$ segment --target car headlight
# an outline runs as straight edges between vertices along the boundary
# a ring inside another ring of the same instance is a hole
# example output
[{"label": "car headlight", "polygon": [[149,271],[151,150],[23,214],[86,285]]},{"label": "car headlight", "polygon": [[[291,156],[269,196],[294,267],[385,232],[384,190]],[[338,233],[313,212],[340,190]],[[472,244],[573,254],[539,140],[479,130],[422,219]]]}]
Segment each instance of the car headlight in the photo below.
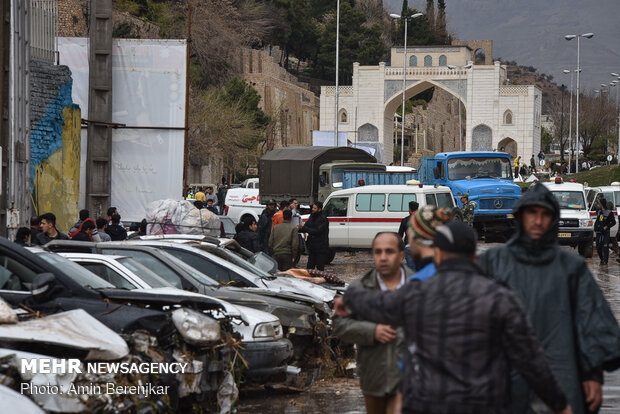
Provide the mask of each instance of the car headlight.
[{"label": "car headlight", "polygon": [[221,330],[220,323],[216,320],[208,316],[196,311],[189,309],[181,308],[172,312],[172,321],[184,339],[189,343],[198,345],[221,340]]},{"label": "car headlight", "polygon": [[582,227],[591,227],[593,224],[592,220],[588,219],[580,219],[579,222],[579,226]]},{"label": "car headlight", "polygon": [[254,330],[253,335],[254,338],[262,338],[277,339],[281,339],[283,334],[281,324],[278,320],[274,322],[266,322],[257,324]]}]

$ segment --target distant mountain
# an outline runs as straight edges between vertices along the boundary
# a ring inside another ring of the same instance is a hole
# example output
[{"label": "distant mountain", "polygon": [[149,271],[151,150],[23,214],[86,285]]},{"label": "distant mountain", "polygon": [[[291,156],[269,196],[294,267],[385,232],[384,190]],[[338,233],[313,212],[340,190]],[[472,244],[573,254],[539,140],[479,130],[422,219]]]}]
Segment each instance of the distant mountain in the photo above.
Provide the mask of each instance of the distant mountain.
[{"label": "distant mountain", "polygon": [[[620,0],[521,0],[517,1],[501,0],[446,0],[446,8],[449,30],[462,40],[490,39],[494,41],[494,57],[517,61],[521,65],[534,66],[541,72],[553,75],[558,84],[570,85],[570,77],[562,73],[562,69],[575,69],[577,64],[577,40],[566,41],[563,35],[592,32],[596,33],[593,39],[581,39],[582,90],[599,88],[601,83],[607,84],[611,79],[611,72],[620,73]],[[400,11],[403,0],[383,0],[386,7],[393,11]],[[426,0],[409,0],[409,5],[424,11]]]}]

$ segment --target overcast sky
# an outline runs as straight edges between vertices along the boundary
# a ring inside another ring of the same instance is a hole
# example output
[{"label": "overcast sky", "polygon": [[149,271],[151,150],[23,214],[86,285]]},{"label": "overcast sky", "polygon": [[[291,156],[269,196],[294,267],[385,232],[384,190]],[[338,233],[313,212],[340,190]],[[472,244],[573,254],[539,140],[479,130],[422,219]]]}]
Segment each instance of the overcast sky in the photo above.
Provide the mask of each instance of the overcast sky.
[{"label": "overcast sky", "polygon": [[[620,73],[620,0],[446,0],[449,30],[461,40],[489,39],[494,41],[494,57],[517,61],[521,65],[537,67],[543,73],[552,74],[556,83],[570,85],[569,75],[562,74],[562,69],[577,69],[577,40],[567,41],[562,37],[567,34],[594,32],[595,38],[581,40],[582,89],[598,89],[601,83],[608,84],[611,79],[611,72]],[[402,0],[384,0],[384,4],[393,11],[401,12]],[[415,7],[424,11],[426,0],[409,0],[410,7]]]}]

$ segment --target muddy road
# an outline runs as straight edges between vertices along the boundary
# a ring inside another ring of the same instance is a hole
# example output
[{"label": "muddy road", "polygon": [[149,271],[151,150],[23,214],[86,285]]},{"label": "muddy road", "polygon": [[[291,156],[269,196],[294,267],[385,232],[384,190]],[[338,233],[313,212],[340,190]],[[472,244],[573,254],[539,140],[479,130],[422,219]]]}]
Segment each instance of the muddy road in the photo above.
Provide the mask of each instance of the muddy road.
[{"label": "muddy road", "polygon": [[[238,413],[256,414],[261,413],[308,414],[314,413],[329,414],[342,414],[365,413],[363,397],[360,391],[357,379],[335,378],[321,380],[314,384],[309,391],[296,393],[273,390],[257,389],[241,392]],[[616,262],[617,254],[611,252],[608,266],[599,266],[599,258],[586,259],[590,268],[611,306],[616,318],[620,321],[620,263]],[[325,268],[348,282],[357,279],[372,268],[372,258],[369,250],[352,253],[343,252],[338,253],[332,264]],[[605,414],[620,413],[620,370],[610,374],[605,373],[605,383],[603,388],[604,400],[603,406],[600,412]],[[494,245],[492,244],[480,244],[479,253]],[[305,258],[302,258],[302,265],[305,265]]]}]

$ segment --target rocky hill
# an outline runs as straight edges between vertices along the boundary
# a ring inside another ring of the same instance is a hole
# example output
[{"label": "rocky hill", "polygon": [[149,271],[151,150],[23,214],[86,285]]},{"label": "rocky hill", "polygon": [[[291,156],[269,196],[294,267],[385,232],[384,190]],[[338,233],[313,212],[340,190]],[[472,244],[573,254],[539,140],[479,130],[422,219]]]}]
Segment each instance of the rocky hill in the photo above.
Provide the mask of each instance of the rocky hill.
[{"label": "rocky hill", "polygon": [[[548,114],[555,103],[561,101],[561,86],[554,82],[553,76],[539,73],[536,68],[517,65],[513,62],[503,62],[507,67],[507,76],[511,84],[524,85],[538,85],[542,90],[543,97],[542,106],[542,114]],[[566,91],[569,92],[570,86],[570,79],[567,77]],[[566,108],[568,108],[568,102],[565,102]]]}]

